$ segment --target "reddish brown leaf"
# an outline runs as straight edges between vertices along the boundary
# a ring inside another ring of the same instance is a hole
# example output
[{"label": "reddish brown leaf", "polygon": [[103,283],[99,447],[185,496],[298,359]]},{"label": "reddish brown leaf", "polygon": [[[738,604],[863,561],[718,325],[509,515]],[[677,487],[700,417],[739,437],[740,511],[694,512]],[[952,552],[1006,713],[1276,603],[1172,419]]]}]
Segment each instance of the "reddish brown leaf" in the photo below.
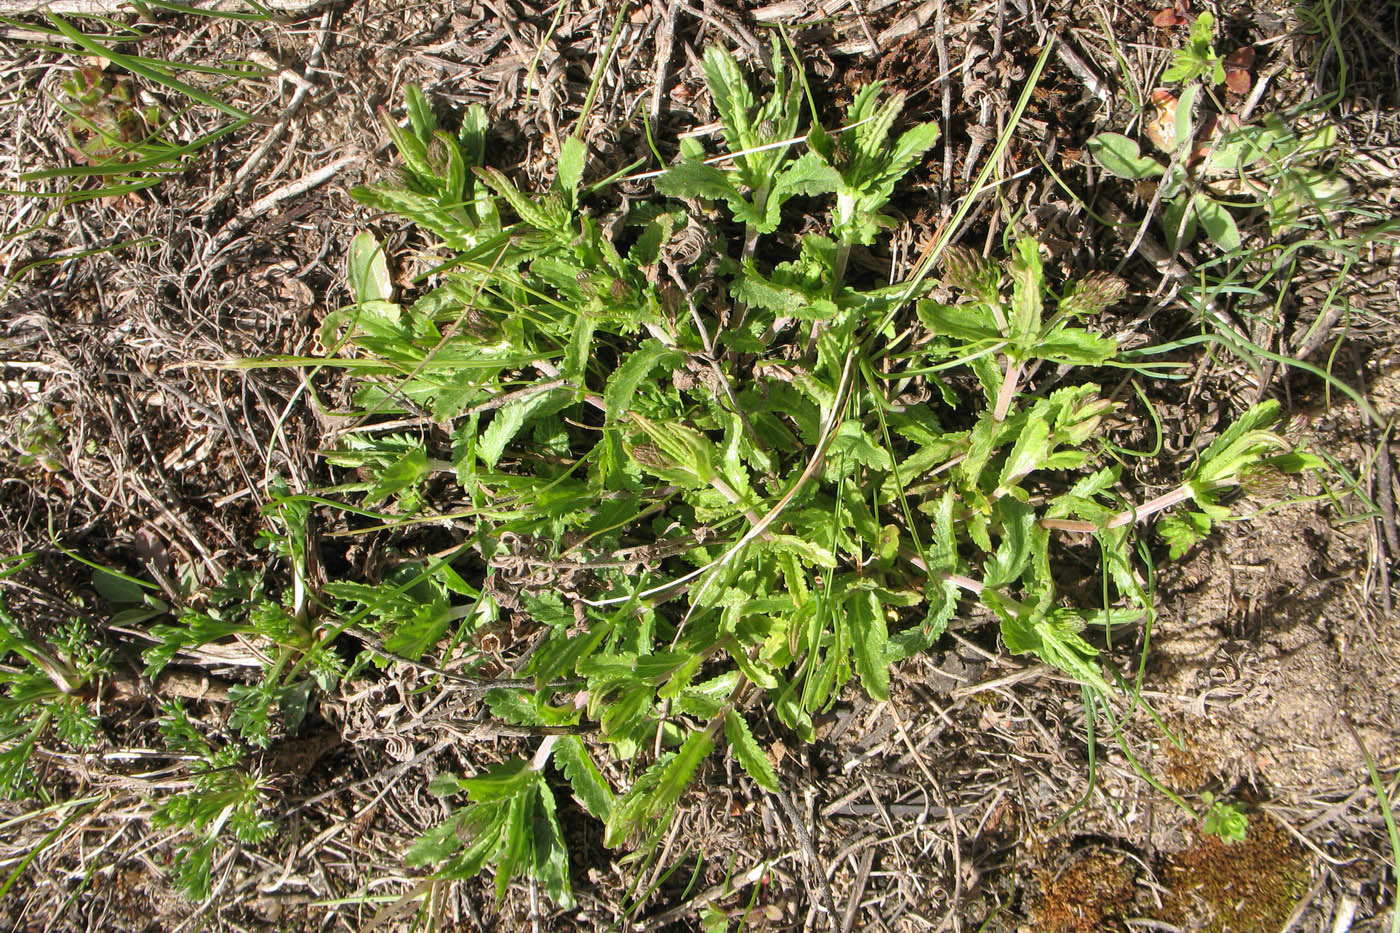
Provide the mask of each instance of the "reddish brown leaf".
[{"label": "reddish brown leaf", "polygon": [[1178,98],[1168,90],[1159,88],[1153,91],[1149,99],[1151,107],[1150,113],[1146,111],[1143,126],[1144,132],[1155,147],[1164,153],[1171,154],[1175,152],[1177,145],[1175,120]]},{"label": "reddish brown leaf", "polygon": [[1164,30],[1187,25],[1190,21],[1187,12],[1190,4],[1185,0],[1177,0],[1172,5],[1157,12],[1152,19],[1153,25]]},{"label": "reddish brown leaf", "polygon": [[1233,69],[1237,70],[1252,71],[1255,61],[1255,50],[1251,47],[1240,47],[1226,57],[1223,64],[1227,70]]},{"label": "reddish brown leaf", "polygon": [[1153,25],[1162,29],[1169,29],[1180,24],[1180,19],[1174,8],[1167,8],[1160,11],[1153,16],[1152,21]]},{"label": "reddish brown leaf", "polygon": [[1226,70],[1225,82],[1229,91],[1242,95],[1248,92],[1252,84],[1252,77],[1248,71],[1238,70]]},{"label": "reddish brown leaf", "polygon": [[1241,94],[1247,93],[1252,84],[1252,72],[1255,60],[1255,51],[1249,47],[1240,47],[1225,58],[1224,63],[1227,87],[1234,93]]}]

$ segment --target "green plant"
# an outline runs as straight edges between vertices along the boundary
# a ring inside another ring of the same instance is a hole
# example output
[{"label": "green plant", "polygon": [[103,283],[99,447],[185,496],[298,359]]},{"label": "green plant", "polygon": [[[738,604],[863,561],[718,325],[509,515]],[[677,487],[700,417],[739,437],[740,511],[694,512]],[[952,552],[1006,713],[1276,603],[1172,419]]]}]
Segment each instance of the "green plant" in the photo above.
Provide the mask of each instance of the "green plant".
[{"label": "green plant", "polygon": [[1215,24],[1213,14],[1203,11],[1192,22],[1186,44],[1175,52],[1173,64],[1162,77],[1166,83],[1188,83],[1205,79],[1207,84],[1214,86],[1223,83],[1226,78],[1223,56],[1219,55],[1214,48]]},{"label": "green plant", "polygon": [[48,640],[38,637],[15,620],[0,601],[0,661],[13,655],[20,660],[19,666],[0,666],[0,795],[8,799],[23,798],[43,790],[35,781],[30,762],[37,743],[52,729],[58,739],[74,748],[90,747],[98,737],[99,721],[89,706],[99,679],[110,669],[110,653],[94,640],[90,628],[79,620],[71,620]]},{"label": "green plant", "polygon": [[15,463],[22,469],[37,466],[49,473],[57,473],[62,469],[61,446],[65,438],[59,423],[48,406],[36,406],[24,419],[15,437],[6,440],[15,453]]},{"label": "green plant", "polygon": [[[549,733],[532,759],[516,758],[479,775],[437,779],[434,790],[467,800],[411,849],[409,861],[461,879],[494,865],[498,893],[525,874],[563,905],[571,896],[547,767],[560,769],[583,808],[604,822],[607,845],[645,849],[658,839],[701,764],[722,740],[759,787],[777,792],[780,780],[749,717],[760,701],[803,740],[852,678],[874,699],[888,698],[891,664],[935,643],[966,596],[998,620],[1006,648],[1051,662],[1094,691],[1110,692],[1096,637],[1152,611],[1130,557],[1137,519],[1191,499],[1213,521],[1221,494],[1252,469],[1302,469],[1266,430],[1275,410],[1258,408],[1191,467],[1176,498],[1125,508],[1118,467],[1103,462],[1102,424],[1115,407],[1090,382],[1037,393],[1030,379],[1039,363],[1096,368],[1115,359],[1117,343],[1083,325],[1123,295],[1122,283],[1098,274],[1052,289],[1033,239],[1018,239],[1006,265],[955,248],[946,255],[943,302],[917,281],[889,287],[847,277],[847,258],[889,222],[880,214],[899,180],[937,136],[928,126],[888,139],[901,104],[873,87],[856,93],[848,129],[797,136],[799,98],[775,53],[773,94],[761,100],[728,52],[707,50],[704,67],[729,152],[711,161],[693,144],[656,181],[672,201],[646,201],[604,224],[585,210],[586,149],[576,137],[563,142],[552,189],[532,196],[480,160],[480,115],[470,111],[459,135],[443,132],[416,90],[408,91],[409,130],[390,129],[406,163],[398,183],[357,190],[356,197],[407,216],[436,237],[439,261],[418,296],[396,296],[382,247],[365,233],[356,238],[348,265],[353,304],[329,317],[321,335],[327,359],[268,358],[244,365],[334,365],[359,375],[352,417],[426,417],[445,428],[442,437],[363,437],[329,456],[361,474],[342,494],[364,493],[348,512],[400,528],[433,515],[428,478],[450,473],[467,505],[454,511],[471,549],[489,566],[525,566],[531,573],[435,589],[414,649],[426,649],[506,597],[538,627],[518,666],[531,680],[486,695],[495,717],[545,733],[585,729],[594,741]],[[1065,606],[1055,579],[1057,530],[1095,534],[1109,556],[1103,606]],[[780,237],[783,201],[796,194],[833,198],[829,232]],[[605,753],[630,764],[629,784],[615,796],[593,757]],[[395,572],[421,580],[431,568],[406,558]],[[726,249],[725,219],[744,229],[736,251]],[[403,587],[394,619],[412,615],[415,597]],[[341,581],[323,591],[351,597],[362,584]]]},{"label": "green plant", "polygon": [[[546,765],[552,758],[567,777],[576,796],[591,815],[606,822],[614,805],[612,791],[578,737],[557,735],[546,738],[531,760],[512,759],[470,779],[440,774],[429,786],[434,794],[445,797],[462,793],[472,801],[418,840],[404,856],[408,866],[437,866],[439,877],[464,879],[477,875],[487,863],[495,865],[497,897],[502,897],[512,879],[526,875],[540,882],[549,898],[562,908],[572,906],[573,898],[563,834],[557,819],[555,795],[543,773]],[[552,710],[503,691],[487,698],[494,714],[509,722],[542,725],[548,720],[560,725],[574,718],[573,710]]]},{"label": "green plant", "polygon": [[[1270,114],[1257,123],[1245,123],[1221,106],[1211,90],[1226,80],[1225,60],[1213,49],[1214,21],[1208,12],[1196,18],[1187,45],[1176,53],[1176,61],[1163,77],[1164,82],[1186,85],[1179,97],[1162,88],[1151,93],[1150,111],[1143,113],[1145,134],[1166,160],[1143,154],[1137,141],[1118,133],[1104,132],[1089,140],[1088,149],[1101,168],[1118,177],[1139,182],[1158,180],[1154,202],[1166,203],[1162,223],[1170,247],[1190,245],[1200,231],[1219,248],[1229,252],[1240,248],[1241,234],[1234,213],[1242,209],[1262,209],[1269,219],[1270,236],[1307,225],[1346,205],[1350,186],[1319,164],[1336,153],[1336,130],[1326,125],[1304,132],[1294,131],[1278,115]],[[1199,119],[1195,115],[1204,89],[1218,113]]]},{"label": "green plant", "polygon": [[1217,799],[1209,792],[1203,792],[1202,803],[1205,809],[1202,819],[1202,831],[1207,834],[1216,836],[1226,843],[1236,843],[1243,842],[1247,836],[1248,822],[1247,817],[1238,805],[1226,803]]},{"label": "green plant", "polygon": [[279,711],[287,728],[295,732],[305,716],[314,685],[328,690],[345,671],[344,662],[316,630],[307,582],[307,527],[309,504],[288,494],[284,483],[272,483],[273,501],[266,510],[270,526],[259,533],[258,545],[283,560],[289,584],[277,599],[266,593],[264,572],[233,571],[217,586],[195,599],[170,623],[156,624],[149,629],[156,642],[144,652],[146,677],[155,678],[179,653],[231,637],[247,638],[260,645],[263,662],[260,679],[256,683],[235,685],[229,692],[233,708],[228,724],[247,742],[264,748],[271,742],[273,709]]},{"label": "green plant", "polygon": [[[76,68],[60,86],[63,97],[56,102],[66,114],[64,145],[76,164],[25,172],[19,177],[26,182],[57,180],[67,185],[56,191],[32,187],[9,193],[39,197],[57,197],[60,205],[100,198],[116,197],[156,185],[170,174],[186,169],[193,158],[217,139],[239,130],[253,120],[253,115],[225,101],[220,94],[230,85],[269,76],[266,69],[244,62],[199,65],[142,56],[122,50],[152,38],[142,27],[120,28],[115,35],[105,35],[79,27],[86,22],[48,13],[49,26],[42,29],[59,42],[78,46],[91,62]],[[186,110],[201,106],[229,118],[221,126],[192,139],[181,140],[173,127]],[[170,97],[163,107],[141,89],[162,91]],[[200,74],[202,81],[184,80],[183,73]],[[198,15],[207,12],[183,6],[181,11]],[[202,85],[211,79],[216,86],[211,91]],[[264,19],[259,14],[246,19]]]},{"label": "green plant", "polygon": [[120,162],[132,157],[134,143],[151,134],[160,121],[158,110],[153,106],[142,107],[134,99],[134,84],[126,76],[110,77],[94,66],[78,68],[61,85],[61,89],[68,99],[63,105],[70,118],[67,126],[69,152],[78,162],[97,165],[115,161]]},{"label": "green plant", "polygon": [[192,900],[204,900],[209,894],[214,856],[227,830],[238,843],[255,844],[271,839],[276,825],[270,818],[269,783],[257,772],[242,766],[249,750],[235,741],[216,748],[200,732],[178,701],[165,703],[159,727],[169,751],[183,757],[190,774],[190,790],[169,796],[158,803],[151,821],[157,827],[179,827],[194,838],[177,846],[174,873],[181,891]]},{"label": "green plant", "polygon": [[[96,696],[103,677],[111,671],[111,653],[95,636],[90,626],[79,618],[71,618],[44,637],[13,617],[0,597],[0,797],[13,800],[38,795],[47,799],[47,790],[36,780],[30,763],[38,743],[51,733],[72,748],[90,748],[99,736],[99,721],[89,704]],[[6,581],[27,567],[34,555],[23,554],[0,559],[0,582]]]}]

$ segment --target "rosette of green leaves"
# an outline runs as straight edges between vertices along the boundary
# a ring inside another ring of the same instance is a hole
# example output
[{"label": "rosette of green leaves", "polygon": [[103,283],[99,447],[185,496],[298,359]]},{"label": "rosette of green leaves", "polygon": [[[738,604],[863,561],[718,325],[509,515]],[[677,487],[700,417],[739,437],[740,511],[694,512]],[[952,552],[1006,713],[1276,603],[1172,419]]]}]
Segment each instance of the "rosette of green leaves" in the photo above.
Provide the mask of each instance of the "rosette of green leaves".
[{"label": "rosette of green leaves", "polygon": [[[878,81],[860,88],[847,110],[845,129],[833,134],[815,125],[807,137],[812,151],[799,160],[804,175],[821,180],[823,190],[835,192],[836,202],[831,212],[832,232],[841,243],[871,245],[880,229],[894,225],[894,219],[881,213],[893,192],[894,187],[938,140],[940,132],[936,123],[920,123],[890,142],[889,134],[905,103],[902,91],[880,100],[884,84]],[[814,166],[823,166],[827,171],[823,173]]]},{"label": "rosette of green leaves", "polygon": [[778,227],[782,204],[796,194],[830,190],[831,177],[819,164],[795,159],[790,148],[799,138],[797,133],[801,112],[801,84],[790,78],[776,35],[772,44],[771,69],[773,87],[767,96],[758,98],[732,54],[718,45],[706,48],[702,66],[731,158],[724,168],[703,161],[703,150],[693,143],[683,146],[682,158],[655,181],[658,190],[670,196],[724,201],[736,221],[742,223],[753,233],[770,233]]}]

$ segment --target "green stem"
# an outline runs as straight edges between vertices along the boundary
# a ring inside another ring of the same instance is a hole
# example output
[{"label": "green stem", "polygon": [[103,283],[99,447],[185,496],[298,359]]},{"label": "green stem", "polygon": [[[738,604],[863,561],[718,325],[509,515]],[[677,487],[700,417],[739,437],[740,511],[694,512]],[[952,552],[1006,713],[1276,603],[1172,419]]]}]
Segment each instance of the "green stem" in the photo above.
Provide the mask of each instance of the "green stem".
[{"label": "green stem", "polygon": [[839,246],[834,265],[831,293],[831,298],[835,299],[841,288],[847,268],[852,245],[850,241],[843,238]]},{"label": "green stem", "polygon": [[1113,729],[1119,747],[1132,768],[1142,779],[1169,799],[1188,815],[1193,820],[1200,820],[1202,816],[1181,797],[1170,790],[1145,769],[1128,747],[1126,740],[1119,729],[1117,722],[1108,704],[1103,704],[1101,708]]}]

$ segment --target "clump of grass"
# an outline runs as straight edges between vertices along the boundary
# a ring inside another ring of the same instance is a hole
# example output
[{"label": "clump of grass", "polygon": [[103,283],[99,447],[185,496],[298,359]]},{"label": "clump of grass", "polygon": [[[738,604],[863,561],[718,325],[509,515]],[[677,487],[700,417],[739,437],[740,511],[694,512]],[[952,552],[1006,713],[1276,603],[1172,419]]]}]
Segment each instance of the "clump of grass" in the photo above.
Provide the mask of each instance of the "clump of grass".
[{"label": "clump of grass", "polygon": [[[96,199],[114,199],[158,184],[168,176],[186,169],[211,143],[250,124],[254,115],[224,100],[223,93],[230,85],[267,76],[268,70],[246,62],[200,65],[127,53],[117,46],[148,40],[149,34],[139,26],[123,28],[116,34],[95,31],[87,21],[48,13],[45,29],[55,41],[77,47],[89,58],[62,81],[57,106],[65,113],[63,146],[74,164],[27,171],[19,177],[31,186],[10,193],[28,197],[57,198],[58,206]],[[222,116],[223,123],[195,138],[181,139],[173,128],[184,113],[197,107]],[[57,182],[57,191],[32,183]],[[167,104],[161,105],[151,92],[162,94]],[[184,13],[201,14],[197,8],[181,8]],[[253,13],[248,19],[266,18]]]}]

